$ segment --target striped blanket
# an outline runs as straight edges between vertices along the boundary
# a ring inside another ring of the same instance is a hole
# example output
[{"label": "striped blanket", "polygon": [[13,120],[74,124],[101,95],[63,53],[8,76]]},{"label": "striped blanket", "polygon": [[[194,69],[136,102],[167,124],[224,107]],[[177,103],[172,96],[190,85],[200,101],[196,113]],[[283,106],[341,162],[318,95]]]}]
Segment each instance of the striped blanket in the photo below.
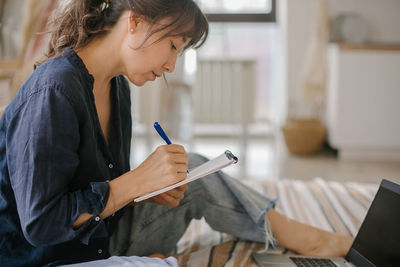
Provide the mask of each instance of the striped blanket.
[{"label": "striped blanket", "polygon": [[[310,181],[290,180],[282,180],[275,182],[243,181],[249,186],[271,197],[278,198],[276,209],[290,218],[329,231],[355,236],[377,191],[379,185],[349,182],[342,183],[324,180],[320,178],[316,178]],[[251,257],[251,253],[259,251],[264,249],[264,244],[239,240],[229,235],[212,230],[203,219],[193,221],[178,244],[175,256],[178,260],[180,266],[251,266],[256,266]],[[278,248],[277,253],[283,250]]]}]

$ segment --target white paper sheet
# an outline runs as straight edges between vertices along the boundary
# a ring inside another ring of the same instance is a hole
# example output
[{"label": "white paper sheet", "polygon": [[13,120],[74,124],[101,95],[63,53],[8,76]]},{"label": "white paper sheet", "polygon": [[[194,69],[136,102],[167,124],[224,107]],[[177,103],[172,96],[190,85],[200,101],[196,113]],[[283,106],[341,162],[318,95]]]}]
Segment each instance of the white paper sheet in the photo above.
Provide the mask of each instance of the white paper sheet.
[{"label": "white paper sheet", "polygon": [[175,188],[193,181],[215,172],[232,164],[237,162],[239,160],[228,150],[219,156],[211,160],[206,162],[199,166],[191,170],[190,171],[186,179],[182,181],[161,189],[148,193],[138,198],[134,199],[134,202],[139,202],[157,195],[168,191]]}]

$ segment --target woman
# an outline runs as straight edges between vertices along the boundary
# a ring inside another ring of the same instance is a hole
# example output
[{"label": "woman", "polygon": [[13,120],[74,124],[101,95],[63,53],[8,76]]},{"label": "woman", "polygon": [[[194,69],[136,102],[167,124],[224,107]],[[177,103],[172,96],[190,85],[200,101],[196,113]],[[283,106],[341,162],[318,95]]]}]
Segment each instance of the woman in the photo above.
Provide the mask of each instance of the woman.
[{"label": "woman", "polygon": [[126,207],[136,197],[185,179],[187,169],[204,162],[204,158],[197,155],[188,156],[181,145],[160,146],[137,168],[130,172],[129,159],[131,134],[130,95],[128,84],[123,75],[136,85],[140,86],[174,70],[176,57],[189,47],[200,47],[207,37],[208,25],[204,16],[192,0],[116,0],[112,1],[72,0],[54,20],[47,58],[28,79],[5,111],[0,123],[0,176],[1,263],[9,266],[59,264],[105,259],[111,255],[132,255],[145,256],[154,253],[170,253],[192,218],[204,217],[213,228],[245,239],[269,242],[272,246],[276,243],[300,253],[314,255],[344,255],[351,244],[351,238],[326,232],[289,220],[271,208],[274,202],[221,173],[215,173],[214,177],[183,186],[152,198],[149,202]]}]

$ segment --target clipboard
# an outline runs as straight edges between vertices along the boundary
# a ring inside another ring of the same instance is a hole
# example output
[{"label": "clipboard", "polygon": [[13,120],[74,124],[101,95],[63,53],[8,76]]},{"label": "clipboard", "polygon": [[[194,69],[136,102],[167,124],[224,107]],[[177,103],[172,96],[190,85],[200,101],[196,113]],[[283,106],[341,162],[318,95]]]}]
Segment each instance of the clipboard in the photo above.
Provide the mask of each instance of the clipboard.
[{"label": "clipboard", "polygon": [[232,164],[236,164],[238,162],[238,158],[232,154],[229,150],[227,150],[219,156],[198,166],[193,169],[189,171],[187,178],[179,182],[161,189],[151,192],[134,199],[134,202],[140,202],[147,199],[168,191],[180,186],[191,182],[215,172],[220,170]]}]

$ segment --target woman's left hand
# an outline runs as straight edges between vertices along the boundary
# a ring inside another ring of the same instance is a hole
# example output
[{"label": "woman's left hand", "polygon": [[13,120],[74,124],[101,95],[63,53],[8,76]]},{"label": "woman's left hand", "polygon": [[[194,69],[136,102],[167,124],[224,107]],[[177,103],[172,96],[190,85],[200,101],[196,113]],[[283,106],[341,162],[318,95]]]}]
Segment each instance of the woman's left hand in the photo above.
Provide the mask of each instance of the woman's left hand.
[{"label": "woman's left hand", "polygon": [[179,205],[180,201],[184,198],[184,194],[188,188],[187,184],[180,186],[171,190],[151,198],[150,201],[158,204],[173,207],[175,207]]}]

